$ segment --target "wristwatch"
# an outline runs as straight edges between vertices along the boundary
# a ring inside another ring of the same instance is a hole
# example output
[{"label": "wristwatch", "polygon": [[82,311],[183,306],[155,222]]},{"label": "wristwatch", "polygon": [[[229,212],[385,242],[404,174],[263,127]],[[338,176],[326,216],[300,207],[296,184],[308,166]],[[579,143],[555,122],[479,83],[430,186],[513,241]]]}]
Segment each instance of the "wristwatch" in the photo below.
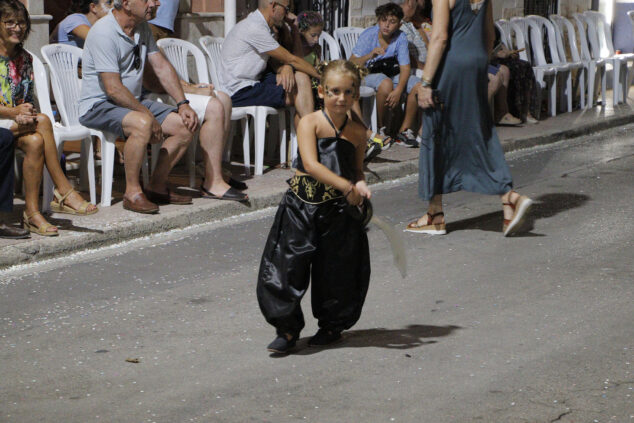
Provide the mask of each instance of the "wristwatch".
[{"label": "wristwatch", "polygon": [[431,86],[431,82],[424,79],[422,79],[421,82],[421,86],[424,87],[429,87]]},{"label": "wristwatch", "polygon": [[181,101],[176,104],[176,106],[178,109],[181,105],[188,104],[190,103],[188,99],[185,99]]}]

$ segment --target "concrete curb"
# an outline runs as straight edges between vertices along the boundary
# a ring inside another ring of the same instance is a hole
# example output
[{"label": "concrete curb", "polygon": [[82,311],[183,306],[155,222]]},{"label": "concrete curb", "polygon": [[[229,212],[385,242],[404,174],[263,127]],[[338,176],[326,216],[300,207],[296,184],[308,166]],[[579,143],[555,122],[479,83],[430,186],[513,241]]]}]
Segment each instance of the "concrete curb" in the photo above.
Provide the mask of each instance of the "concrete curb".
[{"label": "concrete curb", "polygon": [[[87,249],[92,249],[175,229],[181,229],[193,225],[206,223],[270,207],[277,205],[287,186],[280,183],[279,188],[263,194],[251,193],[250,205],[239,204],[232,202],[221,202],[211,207],[207,205],[196,205],[169,211],[139,220],[127,220],[97,232],[88,232],[73,236],[64,236],[57,238],[36,237],[28,242],[3,247],[0,251],[0,270],[16,265],[32,263],[65,255]],[[611,117],[546,134],[509,139],[502,142],[505,153],[553,143],[634,122],[634,114]],[[403,161],[377,164],[366,176],[370,184],[392,180],[418,173],[418,159],[409,159]]]}]

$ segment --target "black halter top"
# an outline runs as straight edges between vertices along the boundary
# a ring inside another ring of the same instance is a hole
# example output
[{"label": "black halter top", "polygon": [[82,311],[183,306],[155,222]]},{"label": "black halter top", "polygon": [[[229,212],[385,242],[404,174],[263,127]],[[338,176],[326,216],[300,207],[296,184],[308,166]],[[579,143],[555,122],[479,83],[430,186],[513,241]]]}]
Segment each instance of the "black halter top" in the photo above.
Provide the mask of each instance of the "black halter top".
[{"label": "black halter top", "polygon": [[[317,145],[318,161],[334,173],[347,179],[354,180],[356,176],[355,162],[356,148],[351,142],[341,138],[341,134],[348,121],[348,115],[339,131],[324,110],[321,110],[324,116],[335,132],[335,137],[317,138]],[[298,152],[297,161],[297,169],[302,172],[305,172],[301,156]]]}]

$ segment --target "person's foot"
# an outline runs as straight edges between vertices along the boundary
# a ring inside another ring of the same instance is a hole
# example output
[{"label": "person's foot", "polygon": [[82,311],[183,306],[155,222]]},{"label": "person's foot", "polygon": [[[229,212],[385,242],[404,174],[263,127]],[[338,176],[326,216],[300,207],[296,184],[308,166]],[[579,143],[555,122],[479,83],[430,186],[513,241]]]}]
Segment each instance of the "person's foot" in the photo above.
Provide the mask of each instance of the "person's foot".
[{"label": "person's foot", "polygon": [[[73,190],[64,200],[64,204],[69,207],[75,210],[81,210],[86,200],[82,197],[80,193],[76,191],[71,188],[67,190]],[[86,214],[90,214],[94,213],[97,209],[96,205],[90,203],[86,207]],[[62,197],[69,191],[62,192],[58,187],[58,191]]]},{"label": "person's foot", "polygon": [[419,147],[419,142],[417,141],[417,137],[415,133],[410,129],[408,129],[399,133],[396,137],[395,143],[402,146],[409,148],[415,148]]},{"label": "person's foot", "polygon": [[521,231],[526,217],[533,203],[531,199],[525,196],[519,194],[513,191],[511,191],[503,201],[504,218],[502,230],[504,237],[509,236]]},{"label": "person's foot", "polygon": [[144,193],[138,192],[130,195],[125,194],[123,200],[123,208],[135,212],[145,214],[154,214],[159,212],[159,206],[156,204],[148,200]]},{"label": "person's foot", "polygon": [[441,211],[436,213],[427,213],[416,221],[409,223],[404,231],[416,233],[423,233],[433,235],[446,235],[446,227],[444,219],[444,213]]},{"label": "person's foot", "polygon": [[282,334],[284,335],[279,335],[267,346],[267,350],[274,353],[281,354],[287,354],[296,344],[298,337],[297,335],[294,336],[290,334]]},{"label": "person's foot", "polygon": [[0,238],[11,239],[23,239],[30,238],[30,232],[29,230],[10,225],[4,223],[0,223]]},{"label": "person's foot", "polygon": [[498,121],[498,125],[515,126],[522,124],[522,121],[509,113],[507,113]]},{"label": "person's foot", "polygon": [[49,223],[39,211],[31,212],[27,212],[26,209],[23,213],[23,225],[25,229],[31,232],[36,233],[43,236],[58,236],[59,234],[57,227]]},{"label": "person's foot", "polygon": [[186,205],[192,204],[192,197],[185,195],[181,195],[174,192],[167,188],[166,192],[159,192],[148,189],[145,190],[145,193],[149,201],[160,205],[163,204]]},{"label": "person's foot", "polygon": [[528,113],[526,117],[526,122],[532,124],[537,124],[539,121],[535,118],[529,113]]},{"label": "person's foot", "polygon": [[328,345],[340,340],[342,336],[340,331],[333,331],[321,328],[317,331],[315,335],[309,339],[308,344],[310,346],[321,346]]}]

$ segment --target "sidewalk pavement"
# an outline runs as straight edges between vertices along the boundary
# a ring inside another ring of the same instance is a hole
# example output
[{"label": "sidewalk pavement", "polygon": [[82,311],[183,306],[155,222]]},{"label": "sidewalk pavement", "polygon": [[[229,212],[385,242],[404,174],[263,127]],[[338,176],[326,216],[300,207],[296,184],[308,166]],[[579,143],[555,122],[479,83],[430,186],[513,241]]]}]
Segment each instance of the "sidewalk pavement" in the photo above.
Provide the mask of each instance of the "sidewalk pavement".
[{"label": "sidewalk pavement", "polygon": [[[122,174],[114,175],[119,185],[113,189],[114,202],[111,207],[101,208],[98,214],[81,217],[55,213],[48,220],[60,228],[59,237],[44,237],[34,234],[27,240],[10,240],[0,239],[0,269],[65,255],[87,249],[93,249],[152,234],[209,222],[277,205],[287,186],[286,181],[292,174],[292,170],[278,167],[268,167],[262,176],[246,179],[250,200],[248,204],[200,198],[194,198],[194,204],[186,206],[161,206],[159,215],[144,215],[131,212],[123,209],[121,187]],[[579,110],[546,118],[537,124],[526,124],[520,127],[497,127],[498,134],[506,152],[547,144],[634,122],[634,98],[630,95],[628,104],[612,107],[610,97],[605,108],[597,107],[583,111]],[[418,150],[395,145],[389,150],[385,151],[368,165],[366,175],[369,183],[377,183],[418,173]],[[185,176],[178,168],[169,182],[184,186]],[[16,216],[22,216],[23,200],[16,198],[14,207]],[[243,166],[235,165],[233,176],[242,179]]]}]

